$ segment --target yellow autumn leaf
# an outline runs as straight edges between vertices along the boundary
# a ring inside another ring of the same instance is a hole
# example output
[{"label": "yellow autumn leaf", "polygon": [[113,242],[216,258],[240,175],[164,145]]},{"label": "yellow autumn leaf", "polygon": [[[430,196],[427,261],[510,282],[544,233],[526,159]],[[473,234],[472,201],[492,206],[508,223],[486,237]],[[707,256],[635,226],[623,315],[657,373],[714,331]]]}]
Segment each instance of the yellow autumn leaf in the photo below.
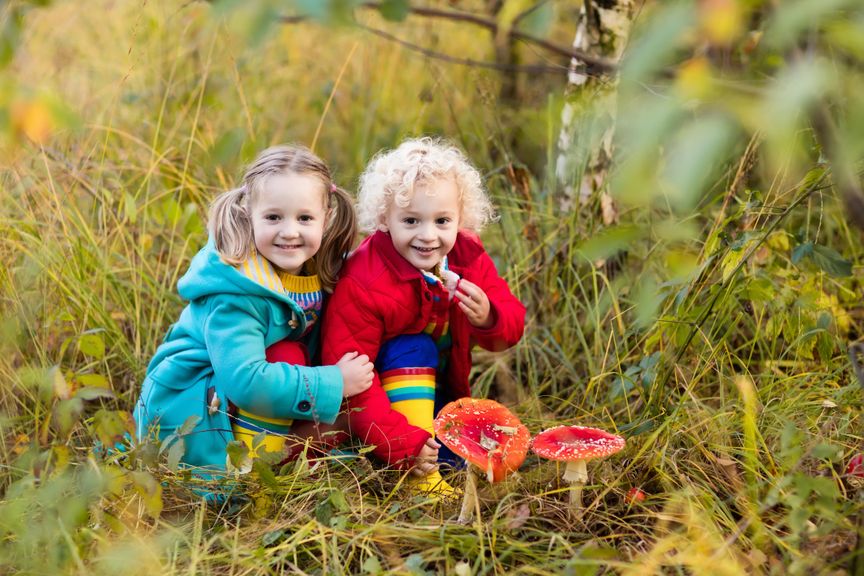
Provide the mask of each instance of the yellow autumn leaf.
[{"label": "yellow autumn leaf", "polygon": [[13,104],[10,111],[12,125],[16,134],[25,136],[32,141],[38,144],[45,144],[56,128],[56,123],[53,112],[44,102],[37,100],[33,101]]},{"label": "yellow autumn leaf", "polygon": [[745,17],[745,8],[741,0],[701,0],[700,5],[700,15],[701,27],[706,37],[712,44],[721,45],[728,45],[734,42],[742,33]]},{"label": "yellow autumn leaf", "polygon": [[676,83],[676,88],[683,100],[699,99],[703,98],[710,93],[713,84],[712,79],[710,65],[707,59],[702,57],[698,57],[686,61],[679,67]]}]

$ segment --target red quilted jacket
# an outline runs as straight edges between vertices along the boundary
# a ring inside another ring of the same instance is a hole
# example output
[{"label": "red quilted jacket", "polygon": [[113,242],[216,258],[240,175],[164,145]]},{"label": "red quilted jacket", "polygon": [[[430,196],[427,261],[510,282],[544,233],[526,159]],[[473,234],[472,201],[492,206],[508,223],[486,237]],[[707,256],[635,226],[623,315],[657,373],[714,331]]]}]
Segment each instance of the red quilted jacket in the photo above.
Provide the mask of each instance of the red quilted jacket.
[{"label": "red quilted jacket", "polygon": [[[340,275],[340,279],[328,303],[322,328],[322,365],[335,364],[346,352],[357,351],[375,361],[381,344],[396,336],[423,332],[430,320],[432,311],[432,297],[429,285],[417,270],[397,252],[388,233],[378,231],[366,239],[347,261]],[[469,374],[471,366],[471,348],[476,344],[488,350],[497,351],[513,346],[521,338],[524,327],[525,307],[512,294],[477,237],[461,231],[448,257],[449,269],[484,289],[490,301],[494,324],[486,330],[473,327],[453,300],[450,306],[450,330],[452,341],[444,392],[450,400],[470,396]],[[408,465],[429,437],[427,431],[409,424],[403,415],[393,410],[376,372],[371,389],[347,400],[352,435],[375,447],[373,453],[389,464]]]}]

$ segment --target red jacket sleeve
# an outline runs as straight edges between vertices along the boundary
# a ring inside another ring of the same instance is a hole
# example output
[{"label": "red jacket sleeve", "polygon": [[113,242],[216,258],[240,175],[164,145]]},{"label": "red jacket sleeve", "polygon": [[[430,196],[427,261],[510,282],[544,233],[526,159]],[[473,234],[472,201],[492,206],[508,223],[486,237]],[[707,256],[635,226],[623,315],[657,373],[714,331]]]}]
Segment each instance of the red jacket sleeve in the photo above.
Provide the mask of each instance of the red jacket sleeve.
[{"label": "red jacket sleeve", "polygon": [[492,351],[499,351],[514,346],[523,336],[526,310],[524,305],[512,294],[507,284],[499,275],[490,256],[484,250],[472,267],[472,274],[467,279],[477,284],[486,294],[490,302],[490,313],[493,317],[493,324],[488,328],[482,329],[469,325],[472,338],[482,348]]},{"label": "red jacket sleeve", "polygon": [[[381,345],[384,333],[384,318],[380,307],[376,306],[366,287],[359,285],[352,277],[346,277],[338,283],[328,304],[322,329],[322,361],[323,365],[334,364],[346,353],[355,351],[367,355],[374,361]],[[350,433],[366,444],[374,445],[373,454],[389,464],[408,465],[412,457],[416,456],[431,434],[424,430],[409,424],[404,415],[393,410],[376,371],[372,386],[365,392],[345,400],[349,413]]]}]

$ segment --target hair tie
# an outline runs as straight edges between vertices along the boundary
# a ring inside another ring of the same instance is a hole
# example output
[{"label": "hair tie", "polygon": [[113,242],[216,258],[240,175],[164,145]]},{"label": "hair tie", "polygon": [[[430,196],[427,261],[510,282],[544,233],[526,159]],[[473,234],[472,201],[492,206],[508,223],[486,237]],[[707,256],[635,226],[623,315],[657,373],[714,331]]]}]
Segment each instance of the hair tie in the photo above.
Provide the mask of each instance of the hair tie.
[{"label": "hair tie", "polygon": [[338,192],[337,191],[337,186],[333,183],[331,181],[330,188],[330,194]]}]

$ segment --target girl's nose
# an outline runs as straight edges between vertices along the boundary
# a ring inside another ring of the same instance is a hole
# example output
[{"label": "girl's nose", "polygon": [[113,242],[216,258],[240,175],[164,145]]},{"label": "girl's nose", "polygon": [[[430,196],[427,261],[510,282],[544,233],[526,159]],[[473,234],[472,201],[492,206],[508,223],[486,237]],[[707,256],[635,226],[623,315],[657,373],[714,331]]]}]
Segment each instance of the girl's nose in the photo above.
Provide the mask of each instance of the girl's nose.
[{"label": "girl's nose", "polygon": [[296,227],[290,224],[285,224],[280,228],[279,235],[284,238],[293,238],[299,235],[298,231]]}]

